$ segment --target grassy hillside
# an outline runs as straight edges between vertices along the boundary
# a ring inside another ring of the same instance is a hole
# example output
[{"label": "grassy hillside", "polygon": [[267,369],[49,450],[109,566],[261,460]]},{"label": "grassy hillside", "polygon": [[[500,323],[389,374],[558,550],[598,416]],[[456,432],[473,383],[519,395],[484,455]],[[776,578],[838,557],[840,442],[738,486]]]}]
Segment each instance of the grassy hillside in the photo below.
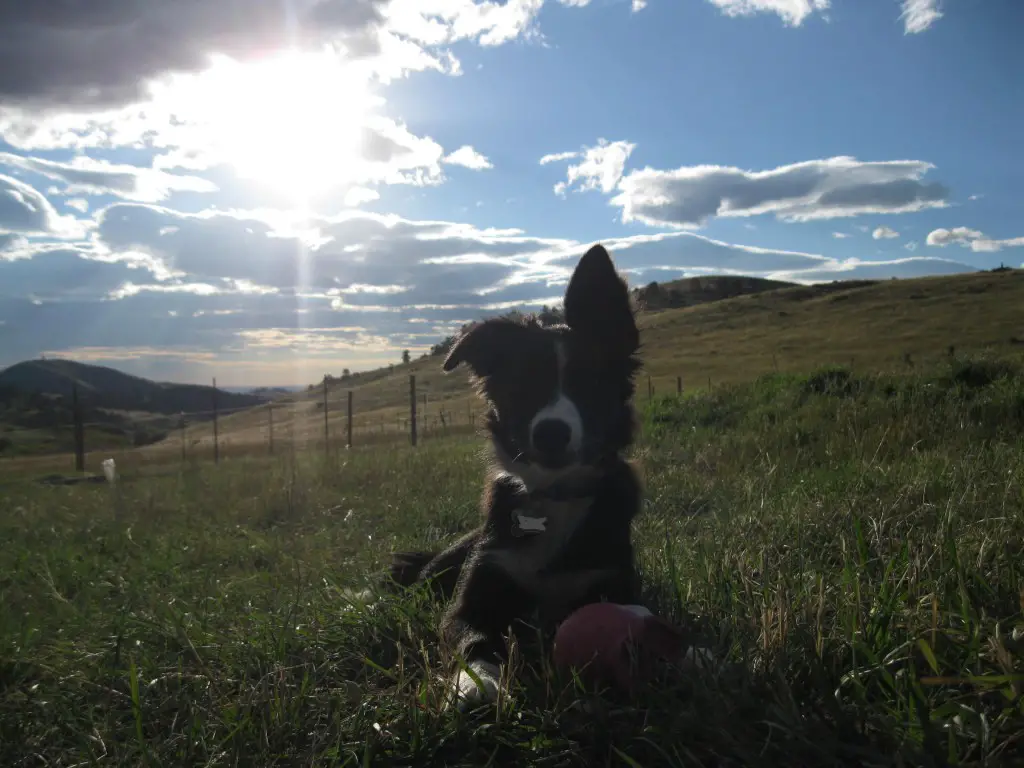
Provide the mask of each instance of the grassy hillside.
[{"label": "grassy hillside", "polygon": [[[797,372],[825,364],[842,364],[864,372],[904,369],[948,357],[951,351],[963,354],[987,350],[997,354],[1024,351],[1024,270],[921,279],[794,286],[687,308],[639,314],[645,368],[640,380],[639,397],[647,397],[647,375],[656,393],[674,392],[680,376],[685,390],[749,381],[767,372]],[[393,434],[404,429],[409,409],[409,374],[415,374],[421,419],[436,431],[443,411],[446,425],[467,427],[480,408],[468,388],[468,374],[462,369],[447,375],[440,370],[441,357],[433,357],[353,377],[351,381],[332,380],[327,387],[330,433],[343,439],[347,396],[352,390],[357,430],[368,435]],[[318,439],[323,433],[323,388],[314,387],[310,391],[282,399],[273,419],[280,434],[303,440]],[[262,408],[225,417],[220,425],[222,437],[236,445],[261,444],[267,441],[268,414]],[[211,428],[200,426],[190,432],[190,440],[209,440]]]},{"label": "grassy hillside", "polygon": [[[42,455],[74,451],[74,413],[71,398],[0,387],[0,457]],[[124,450],[153,443],[163,439],[178,423],[178,418],[156,415],[110,411],[92,406],[87,400],[82,400],[80,411],[88,436],[89,450]]]},{"label": "grassy hillside", "polygon": [[1024,764],[1024,512],[1024,373],[1009,363],[957,360],[889,375],[860,373],[769,374],[754,381],[644,403],[643,438],[635,453],[646,487],[646,504],[634,530],[650,604],[660,614],[688,628],[722,660],[710,669],[669,676],[631,698],[579,689],[571,676],[526,653],[517,661],[511,696],[499,708],[461,717],[443,710],[436,628],[440,608],[417,594],[383,602],[371,610],[346,604],[345,589],[362,585],[395,547],[440,547],[474,523],[480,486],[479,440],[460,438],[323,455],[315,452],[179,467],[162,477],[128,478],[119,488],[8,486],[0,526],[0,764],[210,765],[687,766],[919,766]]},{"label": "grassy hillside", "polygon": [[793,283],[746,276],[721,276],[714,275],[686,278],[665,282],[652,282],[644,286],[632,289],[632,294],[637,304],[646,312],[652,312],[689,307],[744,295],[760,293],[793,286]]},{"label": "grassy hillside", "polygon": [[[149,444],[161,440],[179,424],[178,413],[211,411],[213,402],[213,387],[154,382],[109,368],[66,360],[28,360],[0,371],[0,457],[18,456],[71,451],[74,447],[72,390],[77,386],[83,420],[87,425],[87,445],[90,450],[122,449]],[[269,400],[267,393],[238,394],[217,390],[218,407],[224,409],[253,407]],[[207,420],[211,415],[200,413],[191,417],[193,421]]]}]

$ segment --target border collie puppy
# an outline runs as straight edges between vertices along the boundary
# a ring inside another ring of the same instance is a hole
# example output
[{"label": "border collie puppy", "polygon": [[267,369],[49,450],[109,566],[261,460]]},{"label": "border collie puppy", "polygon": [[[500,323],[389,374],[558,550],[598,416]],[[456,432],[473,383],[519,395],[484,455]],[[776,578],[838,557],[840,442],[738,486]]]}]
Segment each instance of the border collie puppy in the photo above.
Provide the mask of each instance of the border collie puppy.
[{"label": "border collie puppy", "polygon": [[402,587],[429,580],[442,596],[452,598],[440,628],[443,639],[462,657],[474,675],[460,671],[454,683],[461,708],[495,699],[500,686],[500,664],[507,658],[504,633],[520,621],[535,621],[550,629],[578,607],[601,600],[623,603],[639,603],[639,588],[629,526],[641,503],[640,481],[621,453],[632,443],[634,377],[638,367],[639,336],[626,287],[605,248],[596,244],[579,260],[564,297],[565,325],[542,327],[534,320],[492,319],[473,325],[457,339],[443,366],[446,373],[465,363],[489,408],[485,418],[495,458],[482,499],[483,523],[441,553],[396,553],[390,577]]}]

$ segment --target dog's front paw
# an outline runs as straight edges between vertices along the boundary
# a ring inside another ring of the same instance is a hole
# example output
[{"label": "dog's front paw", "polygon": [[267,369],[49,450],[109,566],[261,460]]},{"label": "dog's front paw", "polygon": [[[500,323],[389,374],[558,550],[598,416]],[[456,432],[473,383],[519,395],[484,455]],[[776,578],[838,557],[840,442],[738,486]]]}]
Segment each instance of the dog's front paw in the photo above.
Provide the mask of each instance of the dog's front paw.
[{"label": "dog's front paw", "polygon": [[456,676],[455,683],[455,704],[462,712],[496,700],[501,689],[500,674],[499,666],[490,662],[477,660],[469,663],[468,668],[472,671],[472,675],[464,669],[460,669]]}]

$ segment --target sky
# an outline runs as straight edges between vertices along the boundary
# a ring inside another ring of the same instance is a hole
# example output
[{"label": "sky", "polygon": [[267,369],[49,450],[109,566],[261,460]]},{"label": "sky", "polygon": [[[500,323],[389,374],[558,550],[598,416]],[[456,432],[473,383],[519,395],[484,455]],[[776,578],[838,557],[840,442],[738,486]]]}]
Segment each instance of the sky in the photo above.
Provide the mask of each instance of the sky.
[{"label": "sky", "polygon": [[417,355],[467,322],[514,307],[527,310],[558,302],[575,262],[591,244],[602,241],[632,285],[704,274],[741,274],[804,282],[952,274],[1024,263],[1024,54],[1018,44],[1024,13],[1021,0],[282,0],[95,0],[85,4],[0,0],[0,367],[43,355],[91,362],[158,379],[229,385],[299,385],[400,360],[404,348]]}]

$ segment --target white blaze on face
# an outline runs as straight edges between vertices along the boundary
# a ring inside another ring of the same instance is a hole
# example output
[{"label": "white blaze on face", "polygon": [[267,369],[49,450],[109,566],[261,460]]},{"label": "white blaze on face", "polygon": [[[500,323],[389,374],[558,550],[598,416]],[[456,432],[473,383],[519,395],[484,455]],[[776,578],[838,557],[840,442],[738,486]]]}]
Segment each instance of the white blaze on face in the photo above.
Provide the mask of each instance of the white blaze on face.
[{"label": "white blaze on face", "polygon": [[564,374],[567,361],[564,345],[561,341],[556,341],[556,356],[558,376],[558,388],[557,395],[551,403],[540,410],[531,421],[530,428],[531,437],[537,424],[546,419],[558,420],[566,424],[570,430],[570,438],[567,448],[570,453],[577,454],[582,444],[583,430],[582,419],[578,409],[573,401],[564,394]]}]

